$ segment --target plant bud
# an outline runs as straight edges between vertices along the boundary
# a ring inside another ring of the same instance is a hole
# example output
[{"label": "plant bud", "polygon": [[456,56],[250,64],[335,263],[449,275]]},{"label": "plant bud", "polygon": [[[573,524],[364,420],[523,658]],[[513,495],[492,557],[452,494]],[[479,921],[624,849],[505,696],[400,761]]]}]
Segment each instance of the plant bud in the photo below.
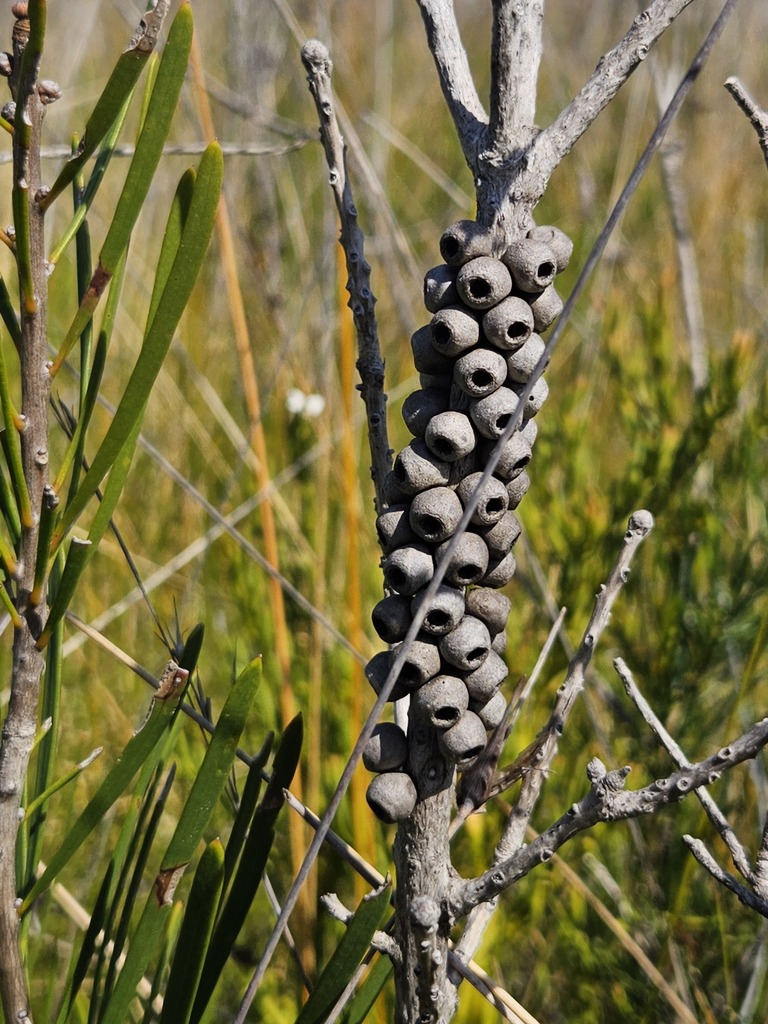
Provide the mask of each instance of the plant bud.
[{"label": "plant bud", "polygon": [[457,268],[475,257],[489,254],[492,248],[490,234],[487,228],[480,226],[477,222],[466,220],[461,220],[456,222],[444,231],[439,244],[440,252],[447,265]]},{"label": "plant bud", "polygon": [[[508,497],[503,482],[495,477],[491,477],[486,481],[481,490],[471,521],[475,525],[487,526],[497,523],[504,515],[508,507]],[[475,494],[483,474],[478,471],[464,478],[457,488],[458,497],[465,509]]]},{"label": "plant bud", "polygon": [[480,256],[463,265],[457,276],[456,282],[460,297],[472,309],[487,310],[496,305],[509,295],[512,289],[512,278],[506,266],[498,260],[487,256]]},{"label": "plant bud", "polygon": [[466,596],[466,607],[468,613],[482,620],[486,625],[491,635],[497,634],[505,630],[511,609],[511,603],[509,598],[492,589],[477,587],[468,592]]},{"label": "plant bud", "polygon": [[431,552],[422,546],[408,545],[393,550],[383,562],[383,575],[388,588],[404,596],[411,596],[428,584],[434,573],[434,564]]},{"label": "plant bud", "polygon": [[[544,342],[538,334],[532,334],[526,342],[517,350],[508,356],[506,362],[509,379],[517,383],[526,383],[530,378],[545,350],[546,346]],[[544,367],[548,365],[549,359]]]},{"label": "plant bud", "polygon": [[436,729],[442,731],[453,727],[468,709],[469,697],[467,689],[461,678],[443,674],[432,679],[423,686],[413,695],[410,706],[413,714],[419,719],[426,721]]},{"label": "plant bud", "polygon": [[395,461],[393,470],[396,480],[402,491],[412,495],[432,487],[445,485],[449,482],[450,472],[450,465],[436,457],[429,449],[423,439],[417,438],[399,453]]},{"label": "plant bud", "polygon": [[523,293],[539,294],[552,284],[557,270],[557,264],[554,252],[543,242],[528,238],[515,240],[501,257],[511,273],[516,288]]},{"label": "plant bud", "polygon": [[522,297],[510,296],[484,314],[482,323],[484,335],[490,343],[503,350],[515,350],[526,342],[534,327],[534,316],[530,305]]},{"label": "plant bud", "polygon": [[446,462],[451,463],[464,458],[474,450],[476,443],[476,437],[471,421],[467,415],[454,409],[435,414],[430,420],[424,434],[425,443],[436,456]]},{"label": "plant bud", "polygon": [[502,685],[508,674],[507,666],[499,654],[491,650],[481,666],[466,676],[464,680],[469,695],[472,700],[485,702],[489,701]]},{"label": "plant bud", "polygon": [[501,353],[487,348],[476,348],[456,360],[453,369],[453,381],[461,391],[473,398],[479,398],[491,394],[501,387],[507,376],[507,364]]},{"label": "plant bud", "polygon": [[428,271],[425,275],[423,289],[424,304],[429,312],[434,313],[445,306],[456,303],[458,299],[458,293],[455,284],[457,270],[442,263]]},{"label": "plant bud", "polygon": [[[482,538],[478,534],[467,531],[459,538],[456,547],[447,564],[444,580],[457,586],[466,586],[477,582],[487,570],[489,558],[488,550]],[[451,541],[446,541],[438,547],[435,553],[436,561],[441,562]]]},{"label": "plant bud", "polygon": [[542,225],[532,228],[528,233],[528,238],[545,243],[554,254],[557,266],[557,274],[561,273],[568,265],[573,251],[573,242],[562,230],[555,226]]},{"label": "plant bud", "polygon": [[398,595],[388,595],[378,602],[371,613],[372,623],[379,637],[388,644],[392,644],[404,639],[412,622],[411,603],[409,598]]},{"label": "plant bud", "polygon": [[[464,590],[447,586],[440,586],[429,602],[421,626],[422,632],[435,636],[444,635],[457,627],[463,617],[465,608]],[[422,608],[422,596],[418,593],[410,602],[410,612],[411,620]]]},{"label": "plant bud", "polygon": [[465,616],[455,629],[440,639],[439,646],[440,652],[445,661],[461,670],[471,672],[479,667],[489,655],[491,642],[490,635],[485,623],[473,616]]},{"label": "plant bud", "polygon": [[410,816],[416,806],[417,798],[416,788],[410,776],[402,772],[389,772],[375,776],[368,786],[366,796],[367,802],[377,817],[385,823],[393,824],[403,820]]},{"label": "plant bud", "polygon": [[411,503],[409,514],[409,521],[412,529],[421,539],[437,544],[452,536],[461,518],[463,511],[462,505],[456,492],[447,487],[434,487],[416,494]]},{"label": "plant bud", "polygon": [[[480,325],[476,317],[463,306],[455,305],[443,308],[435,314],[429,326],[431,345],[442,360],[456,356],[472,348],[478,343],[480,336]],[[416,369],[421,369],[417,364]]]},{"label": "plant bud", "polygon": [[389,722],[384,722],[376,725],[363,753],[363,762],[367,770],[373,772],[390,772],[403,766],[407,760],[408,752],[408,746],[406,734],[397,724]]},{"label": "plant bud", "polygon": [[444,732],[438,734],[438,745],[446,759],[456,764],[457,769],[462,770],[466,769],[485,748],[487,740],[485,728],[480,718],[472,712],[467,711],[456,724]]}]

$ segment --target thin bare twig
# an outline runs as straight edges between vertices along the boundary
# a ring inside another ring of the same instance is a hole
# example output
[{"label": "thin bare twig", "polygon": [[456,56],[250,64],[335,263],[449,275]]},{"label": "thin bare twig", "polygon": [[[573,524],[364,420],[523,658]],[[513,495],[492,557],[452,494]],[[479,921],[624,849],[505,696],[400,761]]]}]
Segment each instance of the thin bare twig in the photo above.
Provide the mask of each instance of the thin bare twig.
[{"label": "thin bare twig", "polygon": [[740,80],[736,76],[731,76],[724,83],[725,87],[748,118],[756,133],[767,166],[768,168],[768,113],[757,104],[747,92]]},{"label": "thin bare twig", "polygon": [[372,463],[371,472],[375,489],[377,511],[381,512],[385,506],[383,491],[384,480],[392,465],[387,429],[384,383],[384,363],[381,355],[375,311],[375,299],[370,286],[370,266],[365,259],[363,235],[359,227],[356,208],[346,169],[346,150],[336,118],[331,83],[332,63],[327,48],[318,40],[309,40],[302,49],[302,57],[320,123],[320,134],[330,172],[330,184],[333,191],[341,223],[341,244],[345,253],[348,278],[349,306],[353,314],[358,340],[359,358],[357,364],[361,379],[360,391],[367,410],[368,432]]},{"label": "thin bare twig", "polygon": [[491,97],[489,131],[489,151],[494,161],[503,162],[510,159],[516,151],[528,145],[535,133],[536,90],[542,51],[543,0],[522,4],[508,0],[494,0],[491,63]]},{"label": "thin bare twig", "polygon": [[[643,718],[670,756],[678,768],[688,768],[691,764],[680,747],[664,727],[640,691],[629,668],[621,658],[616,658],[613,663],[628,695],[635,705]],[[753,873],[747,853],[729,823],[708,791],[700,787],[695,792],[710,820],[730,851],[734,864],[745,879],[753,884]]]},{"label": "thin bare twig", "polygon": [[687,834],[682,838],[686,845],[696,859],[718,882],[735,894],[741,903],[765,917],[768,918],[768,901],[755,894],[722,868],[707,849],[703,841]]}]

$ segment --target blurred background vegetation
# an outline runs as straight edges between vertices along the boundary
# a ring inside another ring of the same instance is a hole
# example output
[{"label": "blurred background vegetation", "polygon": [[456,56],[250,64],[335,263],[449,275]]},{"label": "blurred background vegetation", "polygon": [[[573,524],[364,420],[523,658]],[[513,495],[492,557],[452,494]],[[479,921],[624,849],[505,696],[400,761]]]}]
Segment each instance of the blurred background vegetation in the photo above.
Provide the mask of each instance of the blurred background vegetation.
[{"label": "blurred background vegetation", "polygon": [[[151,401],[140,452],[116,520],[161,622],[173,632],[206,623],[199,682],[218,710],[235,667],[262,653],[265,675],[246,746],[254,750],[297,709],[305,714],[306,736],[298,795],[321,813],[372,699],[360,667],[380,646],[368,619],[381,590],[362,406],[354,392],[352,336],[338,253],[336,216],[299,55],[300,42],[317,35],[329,45],[350,154],[350,170],[373,271],[395,450],[407,442],[399,404],[419,384],[409,361],[409,336],[429,318],[421,305],[421,277],[439,258],[437,243],[444,226],[473,214],[472,184],[452,132],[413,0],[224,1],[194,4],[197,52],[175,121],[173,143],[200,148],[213,130],[226,149],[225,209],[193,300]],[[721,85],[733,73],[768,106],[765,49],[768,8],[758,0],[744,0],[680,117],[676,134],[700,280],[710,385],[694,393],[670,203],[657,161],[636,197],[553,359],[526,500],[507,656],[513,678],[531,669],[558,607],[567,605],[566,633],[576,644],[633,509],[647,506],[657,517],[594,664],[590,687],[569,724],[534,824],[543,828],[585,792],[588,759],[633,766],[633,787],[670,772],[670,762],[629,705],[610,665],[620,654],[691,760],[706,756],[765,712],[768,626],[766,320],[767,175],[754,134]],[[534,872],[506,896],[477,959],[543,1023],[674,1020],[663,991],[613,929],[627,931],[701,1022],[764,1021],[768,1012],[766,925],[705,876],[679,841],[684,832],[704,837],[727,864],[699,805],[693,800],[652,819],[598,828],[561,851],[575,878],[555,862]],[[560,292],[566,292],[658,117],[654,82],[677,81],[720,6],[713,0],[696,0],[557,172],[536,219],[563,227],[577,247]],[[148,687],[101,646],[68,626],[61,758],[66,765],[103,743],[103,757],[53,802],[48,823],[50,848],[144,715]],[[64,97],[46,115],[46,144],[69,145],[133,29],[140,6],[130,0],[94,0],[88,5],[51,5],[44,76],[59,81]],[[548,124],[625,30],[639,6],[607,0],[548,0],[538,117]],[[108,536],[88,571],[74,610],[113,643],[157,674],[168,657],[118,544]],[[150,273],[170,197],[189,156],[168,154],[137,229],[103,398],[108,402],[133,364],[152,283]],[[326,852],[291,929],[310,976],[338,942],[341,925],[317,913],[317,895],[331,889],[352,905],[366,887],[334,853]],[[768,803],[763,759],[731,773],[714,792],[747,847],[755,851]],[[67,958],[76,926],[50,897],[37,908],[33,986],[46,989]],[[393,833],[366,811],[363,771],[334,827],[383,873]],[[262,894],[209,1020],[229,1020],[275,916]],[[252,1010],[254,1020],[293,1021],[305,993],[293,959],[283,946]],[[466,876],[484,868],[500,825],[501,807],[470,821],[455,843],[455,864]],[[456,7],[481,95],[487,91],[489,4],[463,0]],[[508,752],[525,747],[544,722],[568,657],[557,646]],[[286,814],[270,874],[279,899],[310,839],[306,825]],[[60,880],[89,907],[111,832],[107,821],[99,839]],[[51,338],[55,346],[75,309],[74,266],[63,261],[51,281]],[[200,760],[204,742],[190,723],[180,746],[180,791]],[[466,988],[459,1021],[493,1021],[497,1014]],[[305,598],[303,605],[274,586],[264,558]],[[57,396],[74,404],[78,382],[62,372]],[[89,219],[96,251],[105,229],[96,202]],[[115,160],[108,173],[117,191],[127,162]],[[222,807],[216,825],[226,832],[229,812]],[[6,680],[11,650],[0,651]],[[2,195],[11,196],[6,163]],[[237,533],[220,529],[226,515]]]}]

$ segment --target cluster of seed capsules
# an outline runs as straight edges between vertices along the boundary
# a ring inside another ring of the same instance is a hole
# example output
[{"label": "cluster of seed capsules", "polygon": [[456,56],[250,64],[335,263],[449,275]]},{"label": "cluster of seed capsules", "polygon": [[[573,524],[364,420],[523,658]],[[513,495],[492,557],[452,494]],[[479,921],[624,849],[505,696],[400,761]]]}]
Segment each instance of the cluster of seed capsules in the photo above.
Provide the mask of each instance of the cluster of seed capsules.
[{"label": "cluster of seed capsules", "polygon": [[[412,336],[411,345],[421,387],[404,401],[403,418],[414,439],[398,455],[385,486],[386,507],[377,520],[387,594],[371,614],[376,632],[391,648],[372,657],[365,674],[378,693],[418,608],[424,614],[421,631],[409,647],[390,699],[410,696],[409,721],[435,728],[441,754],[460,771],[469,768],[485,747],[488,733],[501,722],[507,704],[500,690],[508,671],[503,657],[510,602],[499,590],[512,579],[516,566],[513,548],[522,528],[514,512],[530,485],[527,467],[538,428],[534,418],[548,395],[547,383],[540,375],[526,401],[519,429],[505,442],[493,474],[482,489],[470,524],[450,556],[442,583],[426,608],[422,608],[423,595],[480,481],[486,461],[513,416],[517,416],[520,398],[546,348],[541,336],[563,308],[552,281],[569,261],[573,244],[559,228],[539,225],[496,256],[489,232],[473,221],[459,221],[444,232],[439,245],[445,263],[430,270],[424,280],[424,302],[433,319]],[[396,723],[379,723],[364,752],[365,767],[377,774],[368,787],[367,800],[378,817],[389,823],[406,818],[418,800],[417,784],[408,772],[408,737]]]}]

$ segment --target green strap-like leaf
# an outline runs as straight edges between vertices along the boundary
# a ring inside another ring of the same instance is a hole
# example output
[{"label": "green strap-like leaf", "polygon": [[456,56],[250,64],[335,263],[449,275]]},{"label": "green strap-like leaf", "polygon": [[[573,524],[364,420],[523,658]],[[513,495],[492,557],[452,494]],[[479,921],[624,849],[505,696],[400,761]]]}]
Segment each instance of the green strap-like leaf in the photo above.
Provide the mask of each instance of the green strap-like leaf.
[{"label": "green strap-like leaf", "polygon": [[174,891],[207,825],[212,811],[221,794],[236,755],[238,741],[252,706],[261,673],[261,660],[255,660],[241,673],[230,692],[180,818],[162,861],[129,949],[127,956],[103,1019],[103,1024],[124,1024],[136,987],[155,951],[173,900]]},{"label": "green strap-like leaf", "polygon": [[178,11],[170,30],[146,116],[114,215],[100,253],[99,264],[67,334],[51,367],[51,373],[55,375],[92,316],[117,264],[128,245],[132,231],[147,195],[165,144],[186,72],[193,31],[193,22],[190,4],[184,3]]},{"label": "green strap-like leaf", "polygon": [[224,884],[225,892],[237,864],[256,809],[262,781],[262,772],[270,753],[274,734],[270,733],[258,756],[253,759],[249,768],[239,805],[226,846],[225,861],[225,879]]},{"label": "green strap-like leaf", "polygon": [[169,684],[167,694],[160,690],[154,697],[149,715],[145,723],[127,744],[122,754],[84,810],[72,824],[58,851],[51,859],[44,873],[32,888],[19,909],[19,914],[25,914],[33,902],[48,886],[101,821],[106,813],[124,791],[157,744],[161,742],[166,732],[173,722],[186,684],[186,673],[179,673],[172,670],[168,673]]},{"label": "green strap-like leaf", "polygon": [[214,224],[223,171],[222,153],[218,145],[214,142],[206,150],[200,162],[193,195],[183,233],[165,288],[145,337],[141,352],[107,433],[80,487],[64,513],[57,534],[58,542],[65,535],[82,511],[111,467],[126,439],[143,415],[150,391],[156,379],[202,264]]},{"label": "green strap-like leaf", "polygon": [[168,8],[167,2],[154,4],[153,9],[145,15],[129,46],[121,55],[87,122],[78,150],[65,165],[41,203],[45,209],[55,200],[77,175],[110,129],[132,91],[155,45],[162,22]]},{"label": "green strap-like leaf", "polygon": [[379,928],[389,908],[390,888],[388,883],[363,899],[349,924],[334,953],[321,974],[315,987],[297,1019],[295,1024],[322,1024],[336,1003],[357,969],[369,947],[375,931]]},{"label": "green strap-like leaf", "polygon": [[354,997],[347,1006],[343,1018],[343,1024],[364,1024],[377,999],[393,972],[392,961],[386,955],[380,955],[371,969]]},{"label": "green strap-like leaf", "polygon": [[221,894],[224,876],[224,849],[220,840],[216,839],[207,846],[199,862],[191,888],[171,970],[166,989],[160,1024],[188,1024],[204,960],[206,955]]},{"label": "green strap-like leaf", "polygon": [[200,981],[197,996],[190,1020],[191,1024],[198,1024],[209,1002],[252,904],[264,873],[275,835],[275,825],[278,814],[284,802],[283,790],[290,786],[298,764],[303,736],[303,719],[299,714],[287,726],[275,755],[271,779],[261,805],[256,811],[231,885],[221,908]]}]

